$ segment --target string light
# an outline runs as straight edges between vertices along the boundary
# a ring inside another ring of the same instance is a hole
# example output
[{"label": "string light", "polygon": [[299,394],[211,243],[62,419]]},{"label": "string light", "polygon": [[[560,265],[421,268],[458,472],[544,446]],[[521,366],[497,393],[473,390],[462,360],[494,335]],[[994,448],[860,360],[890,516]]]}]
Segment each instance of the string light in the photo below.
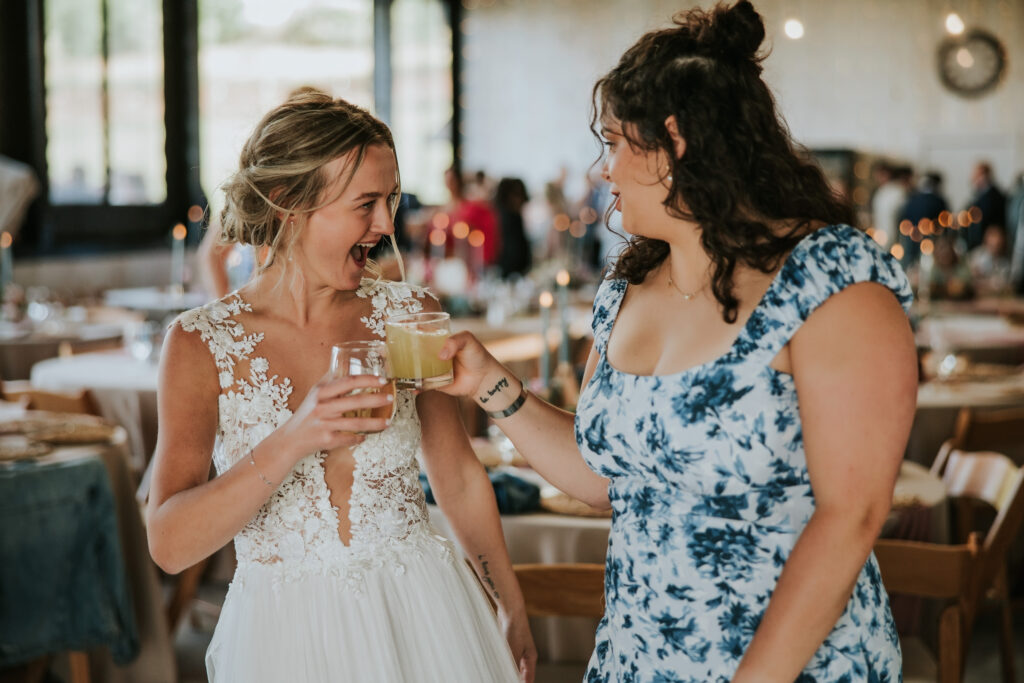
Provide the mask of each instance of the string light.
[{"label": "string light", "polygon": [[947,15],[945,21],[946,31],[952,35],[959,35],[963,33],[965,29],[965,24],[959,15],[955,12]]},{"label": "string light", "polygon": [[784,31],[787,37],[794,40],[802,38],[804,34],[804,27],[801,21],[797,19],[788,19],[784,25]]}]

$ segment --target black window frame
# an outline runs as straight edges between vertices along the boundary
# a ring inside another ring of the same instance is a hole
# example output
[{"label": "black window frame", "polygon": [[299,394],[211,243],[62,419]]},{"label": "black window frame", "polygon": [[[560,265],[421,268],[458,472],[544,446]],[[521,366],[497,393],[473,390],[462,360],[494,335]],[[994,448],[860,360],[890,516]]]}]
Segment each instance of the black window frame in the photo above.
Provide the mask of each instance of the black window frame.
[{"label": "black window frame", "polygon": [[[169,245],[171,227],[187,220],[188,207],[207,204],[200,184],[199,128],[198,0],[162,0],[163,30],[166,184],[166,199],[155,205],[59,204],[50,203],[47,158],[44,33],[44,0],[0,0],[0,154],[28,164],[37,172],[41,188],[14,243],[15,254],[30,257],[67,256],[161,248]],[[366,0],[374,5],[375,102],[384,121],[390,115],[391,81],[390,0]],[[440,0],[447,5],[452,34],[453,125],[452,132],[453,157],[457,166],[461,156],[459,92],[462,4],[460,0]],[[200,230],[189,230],[189,241],[194,245],[200,238]]]}]

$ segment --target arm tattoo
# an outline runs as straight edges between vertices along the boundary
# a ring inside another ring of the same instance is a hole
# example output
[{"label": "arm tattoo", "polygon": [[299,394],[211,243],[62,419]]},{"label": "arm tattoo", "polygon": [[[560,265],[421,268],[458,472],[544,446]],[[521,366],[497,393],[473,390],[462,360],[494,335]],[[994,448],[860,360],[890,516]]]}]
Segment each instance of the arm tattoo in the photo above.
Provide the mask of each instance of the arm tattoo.
[{"label": "arm tattoo", "polygon": [[480,561],[482,574],[481,580],[489,587],[493,596],[496,600],[501,598],[500,597],[492,578],[488,566],[488,561],[484,559],[487,555],[479,554],[478,557],[478,561]]},{"label": "arm tattoo", "polygon": [[480,399],[481,403],[485,403],[503,388],[509,388],[509,382],[507,377],[502,377],[493,388],[487,390],[487,397],[481,397]]}]

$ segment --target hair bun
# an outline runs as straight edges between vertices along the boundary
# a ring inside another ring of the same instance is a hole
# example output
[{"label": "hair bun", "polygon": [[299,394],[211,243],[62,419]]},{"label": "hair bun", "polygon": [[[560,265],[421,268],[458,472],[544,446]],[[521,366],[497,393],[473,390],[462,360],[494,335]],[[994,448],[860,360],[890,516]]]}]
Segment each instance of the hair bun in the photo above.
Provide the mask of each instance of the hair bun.
[{"label": "hair bun", "polygon": [[762,18],[748,0],[741,0],[731,7],[720,5],[713,11],[707,37],[709,46],[725,58],[736,60],[754,60],[766,34]]}]

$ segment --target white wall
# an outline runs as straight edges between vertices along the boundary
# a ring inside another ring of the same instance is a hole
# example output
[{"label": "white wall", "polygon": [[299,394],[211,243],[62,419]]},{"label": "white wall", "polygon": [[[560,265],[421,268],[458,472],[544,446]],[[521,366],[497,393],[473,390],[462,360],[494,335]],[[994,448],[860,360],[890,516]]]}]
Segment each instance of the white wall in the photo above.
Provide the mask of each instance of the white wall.
[{"label": "white wall", "polygon": [[[766,22],[772,52],[765,63],[765,76],[796,139],[811,147],[844,147],[901,158],[920,168],[937,168],[945,174],[947,195],[955,206],[967,201],[969,164],[983,156],[994,164],[998,181],[1005,186],[1024,166],[1024,0],[753,0]],[[592,85],[646,29],[668,25],[671,14],[690,3],[664,0],[474,0],[466,14],[464,160],[466,169],[483,168],[493,175],[521,175],[535,193],[566,164],[573,178],[580,177],[599,152],[587,128]],[[1008,74],[997,90],[975,101],[961,98],[943,89],[936,71],[936,49],[944,34],[944,16],[954,8],[970,27],[987,28],[1007,46]],[[806,35],[796,42],[783,36],[782,23],[792,16],[803,20]]]}]

